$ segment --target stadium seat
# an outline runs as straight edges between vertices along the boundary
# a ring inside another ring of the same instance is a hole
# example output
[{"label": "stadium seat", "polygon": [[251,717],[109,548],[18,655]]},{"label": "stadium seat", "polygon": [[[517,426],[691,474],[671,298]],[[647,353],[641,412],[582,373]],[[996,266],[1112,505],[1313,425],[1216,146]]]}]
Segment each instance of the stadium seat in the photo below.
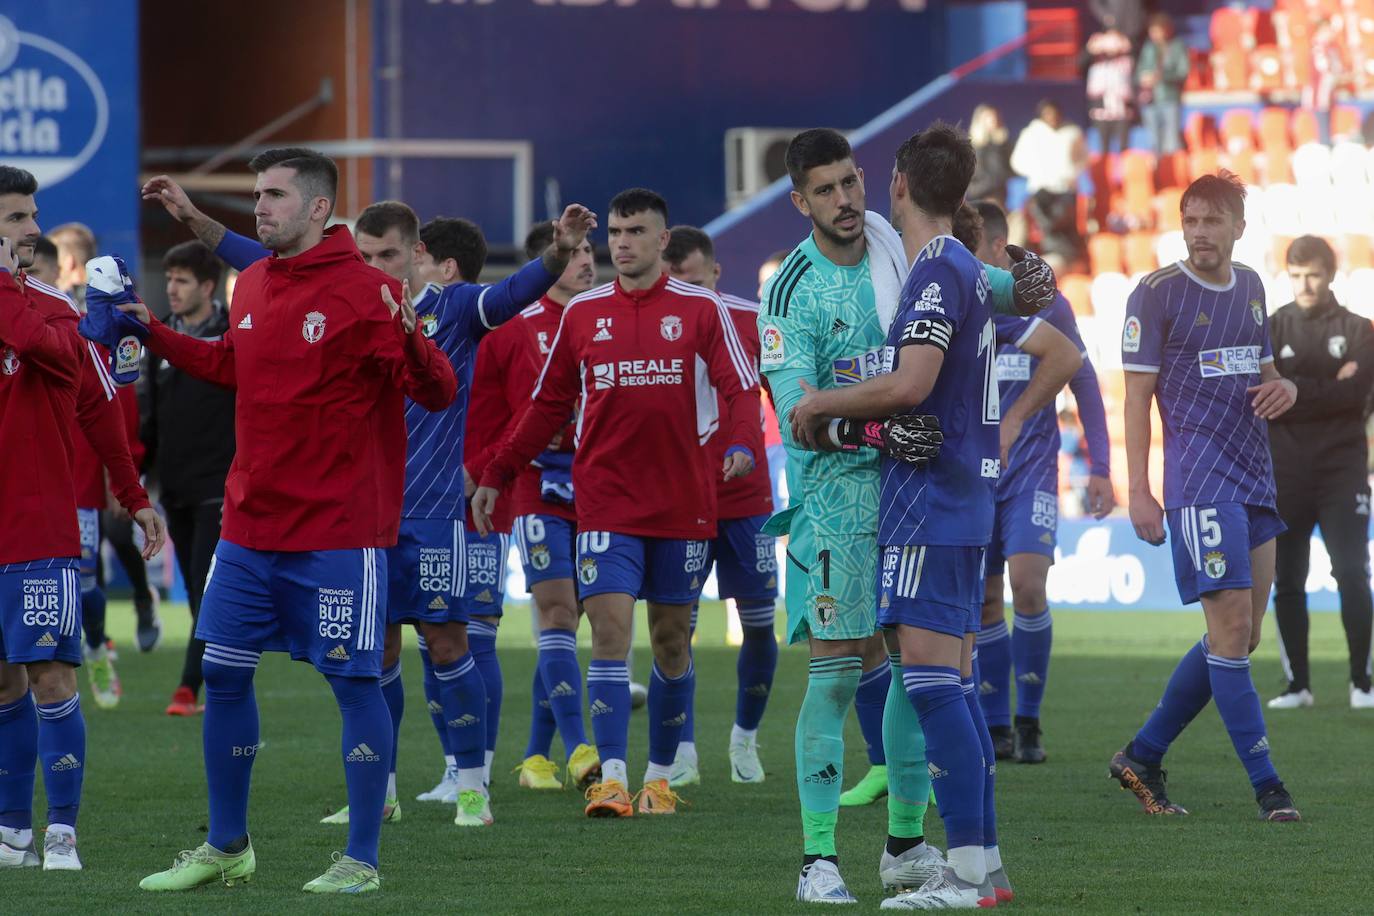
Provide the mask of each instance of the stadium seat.
[{"label": "stadium seat", "polygon": [[1092,314],[1091,286],[1092,282],[1090,278],[1084,274],[1072,273],[1060,277],[1058,282],[1059,290],[1069,302],[1075,314],[1080,316]]},{"label": "stadium seat", "polygon": [[1351,282],[1350,274],[1342,269],[1338,269],[1330,285],[1331,293],[1336,297],[1337,301],[1344,303],[1349,301],[1348,294],[1350,290]]},{"label": "stadium seat", "polygon": [[1323,188],[1330,186],[1332,178],[1331,151],[1329,147],[1316,143],[1304,144],[1292,154],[1292,176],[1294,184],[1302,188],[1314,187]]},{"label": "stadium seat", "polygon": [[1184,135],[1186,148],[1191,152],[1206,148],[1214,148],[1219,145],[1219,137],[1216,119],[1212,115],[1199,112],[1193,112],[1188,115],[1185,125]]},{"label": "stadium seat", "polygon": [[1374,319],[1374,269],[1362,268],[1351,272],[1346,285],[1348,294],[1342,302],[1351,310],[1367,318]]},{"label": "stadium seat", "polygon": [[1088,244],[1090,270],[1093,275],[1099,275],[1108,272],[1120,272],[1123,267],[1122,237],[1112,232],[1098,232],[1089,237]]},{"label": "stadium seat", "polygon": [[[1292,237],[1284,236],[1273,236],[1271,243],[1271,261],[1276,269],[1282,270],[1286,262],[1287,252],[1293,241]],[[1258,267],[1263,265],[1251,265]]]},{"label": "stadium seat", "polygon": [[1248,11],[1230,7],[1223,7],[1213,11],[1209,28],[1209,35],[1214,48],[1252,48],[1254,39],[1253,18],[1247,15]]},{"label": "stadium seat", "polygon": [[1181,150],[1172,154],[1159,156],[1155,167],[1154,184],[1156,189],[1171,188],[1185,188],[1190,181],[1189,168],[1189,157],[1185,151]]},{"label": "stadium seat", "polygon": [[1154,241],[1155,237],[1153,232],[1138,231],[1127,234],[1124,241],[1123,251],[1126,271],[1131,274],[1152,272],[1158,268],[1158,263],[1156,259]]},{"label": "stadium seat", "polygon": [[1297,236],[1301,234],[1298,212],[1301,204],[1300,192],[1294,185],[1283,183],[1269,185],[1265,190],[1262,205],[1263,209],[1264,223],[1270,232],[1277,235]]},{"label": "stadium seat", "polygon": [[1371,244],[1371,236],[1361,233],[1345,235],[1345,255],[1344,262],[1348,270],[1368,269],[1374,266],[1374,248]]},{"label": "stadium seat", "polygon": [[[1332,138],[1351,138],[1357,142],[1362,141],[1361,116],[1360,110],[1352,106],[1346,105],[1337,105],[1333,108],[1331,121]],[[1371,32],[1366,34],[1374,35],[1374,28],[1371,28]]]},{"label": "stadium seat", "polygon": [[1156,228],[1163,231],[1181,230],[1181,221],[1180,206],[1184,189],[1177,187],[1164,188],[1155,196]]},{"label": "stadium seat", "polygon": [[1261,279],[1265,290],[1266,306],[1271,313],[1275,309],[1293,300],[1291,280],[1282,265],[1280,268],[1272,272],[1260,271]]},{"label": "stadium seat", "polygon": [[1315,112],[1310,109],[1299,108],[1294,110],[1291,129],[1294,147],[1299,147],[1308,143],[1320,142],[1319,127]]},{"label": "stadium seat", "polygon": [[1251,112],[1247,109],[1232,109],[1224,113],[1220,126],[1220,134],[1223,148],[1230,153],[1252,149],[1254,145],[1253,132],[1254,128]]},{"label": "stadium seat", "polygon": [[1284,86],[1284,68],[1281,50],[1276,45],[1263,45],[1258,47],[1251,53],[1249,71],[1249,87],[1252,92],[1268,94],[1280,91]]},{"label": "stadium seat", "polygon": [[1261,226],[1247,224],[1245,232],[1240,240],[1235,243],[1232,255],[1234,260],[1246,265],[1257,268],[1261,268],[1268,262],[1270,255],[1271,235]]},{"label": "stadium seat", "polygon": [[1291,148],[1289,137],[1289,114],[1287,109],[1270,106],[1261,110],[1256,126],[1261,149],[1267,152],[1276,148]]},{"label": "stadium seat", "polygon": [[1266,182],[1285,182],[1293,180],[1292,160],[1293,152],[1286,148],[1274,148],[1262,153],[1264,168],[1263,172]]},{"label": "stadium seat", "polygon": [[1340,194],[1340,207],[1338,213],[1339,227],[1342,232],[1348,235],[1354,234],[1374,236],[1374,189],[1361,184],[1348,189],[1343,187]]},{"label": "stadium seat", "polygon": [[1299,189],[1302,203],[1299,213],[1299,221],[1304,234],[1331,236],[1339,234],[1339,222],[1337,214],[1341,201],[1341,192],[1329,186],[1322,188],[1313,186]]},{"label": "stadium seat", "polygon": [[1187,250],[1183,234],[1180,230],[1172,230],[1160,233],[1156,238],[1154,246],[1156,263],[1161,267],[1187,258]]},{"label": "stadium seat", "polygon": [[1190,174],[1195,177],[1210,174],[1215,174],[1220,166],[1220,154],[1216,148],[1206,147],[1190,152]]},{"label": "stadium seat", "polygon": [[1364,186],[1369,182],[1366,173],[1367,150],[1360,144],[1349,142],[1338,142],[1330,149],[1330,179],[1333,184],[1343,189],[1351,189]]},{"label": "stadium seat", "polygon": [[1114,311],[1119,315],[1124,315],[1125,303],[1133,288],[1133,284],[1124,274],[1114,271],[1097,273],[1091,281],[1090,295],[1093,312],[1100,319]]},{"label": "stadium seat", "polygon": [[1213,50],[1210,57],[1212,80],[1214,89],[1219,92],[1240,92],[1248,90],[1248,59],[1247,52],[1237,47]]},{"label": "stadium seat", "polygon": [[1088,174],[1094,188],[1093,203],[1093,215],[1099,225],[1104,224],[1111,210],[1112,190],[1112,168],[1116,154],[1096,155],[1090,158]]},{"label": "stadium seat", "polygon": [[1153,219],[1154,171],[1154,158],[1152,154],[1137,150],[1128,150],[1121,155],[1122,179],[1122,188],[1125,195],[1126,215],[1133,221],[1132,225],[1148,225]]},{"label": "stadium seat", "polygon": [[1254,184],[1258,178],[1255,163],[1255,155],[1252,149],[1243,149],[1237,152],[1232,153],[1223,157],[1223,163],[1246,184]]}]

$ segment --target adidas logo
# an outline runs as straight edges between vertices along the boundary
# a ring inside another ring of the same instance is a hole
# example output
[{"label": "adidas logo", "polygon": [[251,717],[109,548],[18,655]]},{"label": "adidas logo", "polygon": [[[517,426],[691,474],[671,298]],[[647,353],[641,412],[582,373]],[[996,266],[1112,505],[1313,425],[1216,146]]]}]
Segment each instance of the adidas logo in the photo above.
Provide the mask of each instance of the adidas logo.
[{"label": "adidas logo", "polygon": [[592,338],[593,342],[602,342],[611,340],[612,336],[607,327],[601,327]]},{"label": "adidas logo", "polygon": [[251,312],[243,318],[237,326],[238,329],[243,330],[251,330],[253,327]]},{"label": "adidas logo", "polygon": [[1040,542],[1052,546],[1054,542],[1054,537],[1049,532],[1045,532],[1039,537]]},{"label": "adidas logo", "polygon": [[590,704],[590,714],[592,717],[613,712],[613,707],[599,699]]},{"label": "adidas logo", "polygon": [[369,762],[379,762],[381,758],[365,743],[361,743],[346,755],[345,761],[350,763]]},{"label": "adidas logo", "polygon": [[1261,737],[1249,750],[1249,754],[1254,754],[1267,753],[1269,750],[1269,743],[1266,735]]},{"label": "adidas logo", "polygon": [[441,595],[436,595],[431,601],[428,606],[428,610],[446,610],[449,606]]},{"label": "adidas logo", "polygon": [[69,771],[81,768],[82,762],[72,754],[68,753],[53,763],[50,769],[53,772]]},{"label": "adidas logo", "polygon": [[833,785],[838,781],[839,777],[838,772],[833,764],[827,764],[827,766],[822,770],[807,776],[803,782],[810,784]]},{"label": "adidas logo", "polygon": [[948,771],[940,768],[932,762],[928,762],[928,773],[931,780],[932,780],[944,777],[948,775]]},{"label": "adidas logo", "polygon": [[1029,672],[1025,674],[1017,677],[1017,681],[1022,684],[1031,685],[1038,685],[1043,684],[1043,680],[1038,675],[1033,672]]},{"label": "adidas logo", "polygon": [[679,727],[685,725],[687,720],[687,716],[686,711],[684,711],[676,716],[662,722],[663,727]]},{"label": "adidas logo", "polygon": [[891,604],[890,597],[888,593],[884,591],[881,596],[879,604],[879,608],[889,608]]},{"label": "adidas logo", "polygon": [[490,589],[485,589],[475,597],[475,601],[482,603],[493,603],[493,596]]},{"label": "adidas logo", "polygon": [[776,576],[770,576],[765,584],[768,589],[773,589],[777,587],[778,583]]},{"label": "adidas logo", "polygon": [[46,632],[33,644],[37,647],[48,648],[57,646],[58,642],[50,632]]},{"label": "adidas logo", "polygon": [[350,657],[343,645],[339,644],[328,652],[326,656],[328,659],[340,661],[348,661]]},{"label": "adidas logo", "polygon": [[701,588],[701,583],[699,577],[693,576],[689,586],[692,590],[696,590]]},{"label": "adidas logo", "polygon": [[1279,353],[1279,358],[1291,358],[1296,355],[1290,344],[1285,344]]},{"label": "adidas logo", "polygon": [[560,681],[549,693],[550,698],[559,697],[574,696],[574,689],[565,681]]},{"label": "adidas logo", "polygon": [[427,708],[430,713],[435,714],[442,714],[443,712],[442,705],[437,701],[431,700],[427,702]]},{"label": "adidas logo", "polygon": [[476,724],[480,721],[476,716],[470,713],[466,713],[453,720],[448,720],[447,724],[451,727],[458,728],[467,727]]},{"label": "adidas logo", "polygon": [[849,329],[849,327],[843,320],[836,318],[833,323],[830,330],[830,335],[833,336]]},{"label": "adidas logo", "polygon": [[768,697],[771,692],[771,688],[769,684],[763,683],[758,683],[745,688],[745,693],[751,696],[762,698]]},{"label": "adidas logo", "polygon": [[991,695],[997,693],[995,686],[991,683],[985,680],[980,682],[979,687],[979,691],[980,695]]},{"label": "adidas logo", "polygon": [[1194,327],[1210,326],[1211,322],[1208,316],[1204,313],[1199,313],[1194,323]]}]

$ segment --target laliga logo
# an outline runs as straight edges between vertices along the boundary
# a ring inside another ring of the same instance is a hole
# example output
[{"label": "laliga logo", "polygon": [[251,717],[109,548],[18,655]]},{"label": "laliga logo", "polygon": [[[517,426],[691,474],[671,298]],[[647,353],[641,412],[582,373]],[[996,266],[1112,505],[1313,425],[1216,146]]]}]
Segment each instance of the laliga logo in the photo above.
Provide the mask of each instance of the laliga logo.
[{"label": "laliga logo", "polygon": [[0,15],[0,157],[33,173],[41,186],[50,187],[80,170],[91,158],[105,137],[109,120],[109,103],[104,89],[93,70],[71,50],[43,36],[19,31],[11,20]]}]

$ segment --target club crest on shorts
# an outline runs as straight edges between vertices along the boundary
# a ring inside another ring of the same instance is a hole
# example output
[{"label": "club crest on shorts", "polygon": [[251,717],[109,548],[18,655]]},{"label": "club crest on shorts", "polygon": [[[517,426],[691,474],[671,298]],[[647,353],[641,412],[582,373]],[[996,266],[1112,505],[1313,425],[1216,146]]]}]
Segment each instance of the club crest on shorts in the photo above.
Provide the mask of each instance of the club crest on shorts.
[{"label": "club crest on shorts", "polygon": [[431,312],[419,317],[419,323],[423,336],[427,338],[432,338],[438,330],[438,318],[437,314]]},{"label": "club crest on shorts", "polygon": [[1256,324],[1262,326],[1264,321],[1265,310],[1263,303],[1257,299],[1249,302],[1252,311],[1252,315]]},{"label": "club crest on shorts", "polygon": [[828,627],[834,623],[836,615],[836,600],[830,595],[819,595],[816,600],[815,608],[818,625],[823,628]]},{"label": "club crest on shorts", "polygon": [[1327,340],[1328,351],[1331,356],[1336,359],[1341,359],[1347,354],[1347,340],[1345,336],[1341,335],[1334,335]]},{"label": "club crest on shorts", "polygon": [[20,367],[20,360],[15,350],[10,347],[6,347],[0,360],[0,370],[6,375],[13,375],[17,373]]},{"label": "club crest on shorts", "polygon": [[545,545],[537,544],[529,547],[530,564],[533,569],[541,571],[545,570],[549,567],[551,560],[549,549]]},{"label": "club crest on shorts", "polygon": [[598,575],[598,570],[596,560],[591,557],[585,557],[579,561],[578,577],[581,584],[589,586],[596,582]]},{"label": "club crest on shorts", "polygon": [[1219,579],[1225,575],[1227,567],[1225,557],[1223,553],[1219,551],[1211,551],[1204,556],[1203,561],[1203,567],[1207,576],[1213,579]]},{"label": "club crest on shorts", "polygon": [[668,315],[661,318],[660,329],[661,336],[666,340],[671,342],[679,339],[682,335],[682,319],[678,316],[672,315]]},{"label": "club crest on shorts", "polygon": [[306,314],[302,329],[303,338],[309,343],[313,344],[321,340],[324,335],[326,318],[322,313],[315,311]]}]

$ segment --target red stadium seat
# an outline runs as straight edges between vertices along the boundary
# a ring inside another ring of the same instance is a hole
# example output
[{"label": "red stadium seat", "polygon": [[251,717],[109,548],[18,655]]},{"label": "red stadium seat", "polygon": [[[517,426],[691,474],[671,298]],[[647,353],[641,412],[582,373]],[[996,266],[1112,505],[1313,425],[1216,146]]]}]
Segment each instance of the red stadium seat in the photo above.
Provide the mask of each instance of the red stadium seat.
[{"label": "red stadium seat", "polygon": [[1319,142],[1319,128],[1315,112],[1309,109],[1300,108],[1293,111],[1292,130],[1294,148],[1305,144]]},{"label": "red stadium seat", "polygon": [[1222,146],[1227,152],[1233,153],[1243,149],[1252,149],[1254,145],[1252,113],[1247,109],[1231,109],[1223,115],[1220,127]]},{"label": "red stadium seat", "polygon": [[1265,166],[1264,170],[1265,182],[1269,184],[1276,183],[1287,183],[1293,180],[1292,163],[1292,151],[1285,147],[1267,150],[1264,154]]},{"label": "red stadium seat", "polygon": [[1288,131],[1290,117],[1287,109],[1270,106],[1261,110],[1257,125],[1257,131],[1259,138],[1259,148],[1267,153],[1276,150],[1291,150]]},{"label": "red stadium seat", "polygon": [[1224,164],[1246,184],[1255,184],[1257,180],[1257,174],[1253,150],[1246,149],[1224,157]]},{"label": "red stadium seat", "polygon": [[1206,148],[1215,148],[1220,144],[1216,119],[1211,115],[1198,112],[1189,113],[1185,126],[1184,134],[1186,148],[1191,152]]},{"label": "red stadium seat", "polygon": [[1248,90],[1248,56],[1246,51],[1236,47],[1215,50],[1211,56],[1211,67],[1214,89],[1219,92],[1239,92]]},{"label": "red stadium seat", "polygon": [[1124,252],[1125,272],[1129,275],[1151,272],[1158,268],[1155,252],[1155,236],[1153,232],[1130,232],[1125,238]]},{"label": "red stadium seat", "polygon": [[1108,232],[1098,232],[1088,238],[1088,248],[1091,273],[1095,275],[1110,272],[1121,272],[1123,267],[1122,242],[1121,236]]},{"label": "red stadium seat", "polygon": [[1224,7],[1213,11],[1209,29],[1212,46],[1218,49],[1246,47],[1246,41],[1253,41],[1253,32],[1245,11],[1230,7]]},{"label": "red stadium seat", "polygon": [[1264,94],[1272,93],[1283,89],[1285,81],[1285,72],[1282,53],[1276,45],[1263,45],[1257,47],[1251,54],[1249,71],[1250,89],[1254,92]]},{"label": "red stadium seat", "polygon": [[1190,182],[1189,167],[1189,158],[1187,153],[1181,150],[1176,153],[1159,157],[1155,170],[1155,187],[1159,189],[1171,187],[1183,188]]},{"label": "red stadium seat", "polygon": [[1161,232],[1181,229],[1181,222],[1180,207],[1183,191],[1182,187],[1170,187],[1162,190],[1155,196],[1156,224],[1156,229]]},{"label": "red stadium seat", "polygon": [[1154,191],[1154,163],[1152,155],[1138,150],[1128,150],[1122,154],[1121,160],[1123,176],[1122,187],[1125,197],[1126,214],[1139,224],[1147,224],[1152,217],[1152,206]]},{"label": "red stadium seat", "polygon": [[1204,148],[1193,152],[1190,156],[1190,174],[1195,178],[1207,174],[1215,174],[1220,166],[1220,155],[1218,150],[1214,148]]},{"label": "red stadium seat", "polygon": [[1104,223],[1111,210],[1112,186],[1111,167],[1115,154],[1107,156],[1098,155],[1091,158],[1089,165],[1089,176],[1094,187],[1094,197],[1093,216],[1099,224]]}]

